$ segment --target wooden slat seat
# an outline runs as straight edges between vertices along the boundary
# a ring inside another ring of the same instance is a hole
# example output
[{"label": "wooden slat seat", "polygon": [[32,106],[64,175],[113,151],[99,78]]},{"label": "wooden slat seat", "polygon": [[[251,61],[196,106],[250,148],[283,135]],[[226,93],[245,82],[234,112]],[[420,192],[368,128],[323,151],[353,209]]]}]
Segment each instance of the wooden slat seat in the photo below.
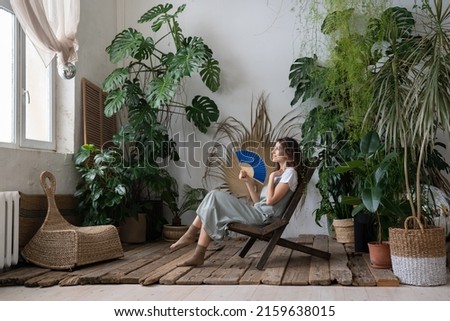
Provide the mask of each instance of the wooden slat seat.
[{"label": "wooden slat seat", "polygon": [[299,251],[328,260],[330,257],[330,253],[297,243],[291,241],[281,237],[298,205],[301,201],[305,191],[306,187],[314,172],[314,168],[308,168],[302,178],[299,178],[299,184],[288,205],[282,215],[270,224],[262,226],[237,223],[230,223],[227,228],[231,231],[248,236],[250,237],[240,251],[239,256],[244,257],[252,247],[256,240],[262,240],[268,242],[268,243],[264,251],[256,265],[257,269],[262,270],[276,245]]}]

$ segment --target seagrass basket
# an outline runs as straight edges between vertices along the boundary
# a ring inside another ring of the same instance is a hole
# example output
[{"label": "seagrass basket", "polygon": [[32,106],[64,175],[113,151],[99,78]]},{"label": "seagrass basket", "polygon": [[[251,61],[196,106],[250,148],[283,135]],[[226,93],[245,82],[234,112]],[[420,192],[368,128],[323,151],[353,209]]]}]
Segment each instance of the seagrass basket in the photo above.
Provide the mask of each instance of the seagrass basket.
[{"label": "seagrass basket", "polygon": [[[425,286],[430,286],[445,285],[447,282],[446,259],[445,231],[442,227],[428,226],[423,226],[419,219],[414,216],[410,216],[405,221],[404,228],[389,228],[389,239],[393,272],[399,279],[401,283],[410,285]],[[420,228],[409,228],[409,221],[415,220]]]},{"label": "seagrass basket", "polygon": [[354,220],[351,218],[347,219],[334,219],[333,222],[333,227],[335,231],[336,239],[337,243],[354,243],[355,239],[354,232]]}]

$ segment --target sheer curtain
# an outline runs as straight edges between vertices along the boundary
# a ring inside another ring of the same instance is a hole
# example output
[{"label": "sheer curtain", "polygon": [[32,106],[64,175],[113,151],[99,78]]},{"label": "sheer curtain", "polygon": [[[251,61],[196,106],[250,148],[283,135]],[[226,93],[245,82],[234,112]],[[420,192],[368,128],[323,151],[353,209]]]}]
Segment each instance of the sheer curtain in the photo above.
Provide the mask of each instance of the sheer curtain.
[{"label": "sheer curtain", "polygon": [[78,46],[76,38],[76,34],[79,21],[80,5],[80,0],[10,0],[12,8],[24,31],[33,43],[40,55],[46,67],[48,66],[56,54],[58,63],[58,69],[62,77],[68,79],[72,78],[75,74],[75,68],[74,63],[78,58],[77,54]]}]

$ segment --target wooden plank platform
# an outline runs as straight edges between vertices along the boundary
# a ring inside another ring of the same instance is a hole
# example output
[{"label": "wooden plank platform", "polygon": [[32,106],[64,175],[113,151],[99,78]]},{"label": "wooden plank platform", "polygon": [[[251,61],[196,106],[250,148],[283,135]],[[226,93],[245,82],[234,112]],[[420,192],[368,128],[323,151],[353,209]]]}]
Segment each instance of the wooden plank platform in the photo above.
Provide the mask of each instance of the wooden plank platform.
[{"label": "wooden plank platform", "polygon": [[246,238],[238,238],[226,240],[221,247],[216,244],[208,249],[204,266],[195,267],[179,267],[178,264],[189,258],[196,244],[171,252],[169,250],[170,243],[163,241],[134,245],[124,245],[125,253],[123,258],[80,267],[72,271],[54,271],[22,263],[8,271],[0,273],[0,286],[22,285],[28,287],[71,286],[87,284],[134,284],[148,286],[153,284],[176,285],[191,285],[210,284],[214,285],[233,284],[250,285],[265,284],[285,286],[330,285],[355,286],[398,286],[399,282],[390,269],[371,269],[367,254],[354,254],[352,244],[341,244],[326,235],[301,235],[293,241],[332,253],[329,261],[282,247],[276,246],[263,271],[256,269],[255,265],[267,242],[257,241],[245,258],[239,258],[238,253]]}]

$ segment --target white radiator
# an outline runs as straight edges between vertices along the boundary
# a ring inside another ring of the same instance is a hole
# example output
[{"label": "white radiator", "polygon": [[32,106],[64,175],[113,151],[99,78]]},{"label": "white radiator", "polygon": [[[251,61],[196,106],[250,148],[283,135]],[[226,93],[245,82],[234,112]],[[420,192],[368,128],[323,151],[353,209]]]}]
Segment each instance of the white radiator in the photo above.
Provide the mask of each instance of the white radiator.
[{"label": "white radiator", "polygon": [[19,253],[19,205],[20,195],[18,191],[8,191],[6,192],[0,192],[0,270],[10,267],[18,263]]}]

